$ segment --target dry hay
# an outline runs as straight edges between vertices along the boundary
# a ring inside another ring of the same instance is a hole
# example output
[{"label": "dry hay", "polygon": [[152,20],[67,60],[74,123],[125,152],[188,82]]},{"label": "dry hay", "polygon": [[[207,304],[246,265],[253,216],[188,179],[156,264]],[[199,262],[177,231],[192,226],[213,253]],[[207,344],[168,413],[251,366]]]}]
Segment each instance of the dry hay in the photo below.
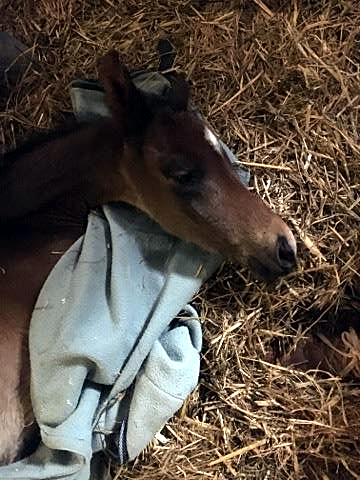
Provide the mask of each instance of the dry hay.
[{"label": "dry hay", "polygon": [[[324,340],[333,342],[332,335],[352,325],[359,331],[359,295],[360,145],[358,141],[360,86],[360,7],[357,0],[293,0],[289,1],[261,0],[228,1],[116,0],[1,0],[1,26],[32,48],[36,63],[12,93],[5,111],[0,113],[2,141],[11,144],[15,137],[36,127],[47,128],[63,118],[70,109],[67,85],[74,76],[95,76],[95,59],[110,48],[118,48],[129,66],[157,66],[156,45],[159,38],[168,37],[177,48],[176,67],[186,72],[193,84],[194,97],[207,117],[236,153],[240,161],[252,167],[254,189],[281,213],[297,232],[299,247],[299,270],[271,288],[253,280],[246,271],[226,264],[205,286],[195,300],[203,318],[204,344],[200,385],[177,417],[164,428],[161,436],[134,464],[124,467],[111,466],[116,479],[233,479],[342,479],[360,478],[360,421],[360,386],[356,378],[330,374],[317,375],[281,366],[276,359],[312,333],[321,332]],[[359,349],[354,348],[353,365],[359,365]]]}]

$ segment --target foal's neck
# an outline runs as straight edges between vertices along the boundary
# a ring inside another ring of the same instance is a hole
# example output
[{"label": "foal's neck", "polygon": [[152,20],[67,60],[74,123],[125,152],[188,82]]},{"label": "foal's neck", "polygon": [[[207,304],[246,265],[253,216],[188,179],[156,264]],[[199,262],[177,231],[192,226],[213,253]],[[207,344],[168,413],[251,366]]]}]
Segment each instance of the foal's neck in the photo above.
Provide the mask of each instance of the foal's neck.
[{"label": "foal's neck", "polygon": [[0,176],[0,223],[10,219],[23,217],[54,201],[58,204],[61,198],[73,198],[77,201],[82,202],[90,208],[111,201],[127,200],[131,195],[123,173],[124,163],[124,140],[119,130],[111,120],[96,124],[86,125],[63,136],[41,144],[24,153],[12,153],[13,161]]}]

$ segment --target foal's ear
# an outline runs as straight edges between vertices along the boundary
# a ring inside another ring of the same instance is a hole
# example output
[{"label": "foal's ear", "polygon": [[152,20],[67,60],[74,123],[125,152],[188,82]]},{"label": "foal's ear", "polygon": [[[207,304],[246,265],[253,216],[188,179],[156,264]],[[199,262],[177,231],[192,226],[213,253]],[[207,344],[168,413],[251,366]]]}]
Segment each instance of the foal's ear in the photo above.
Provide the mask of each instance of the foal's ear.
[{"label": "foal's ear", "polygon": [[172,74],[170,80],[171,84],[171,88],[169,92],[169,103],[175,111],[186,111],[188,108],[190,97],[190,88],[189,84],[186,79],[185,74],[181,73],[177,73],[173,75]]},{"label": "foal's ear", "polygon": [[126,67],[120,60],[118,52],[112,50],[98,61],[98,70],[99,78],[105,90],[107,104],[112,114],[113,120],[123,127],[125,134],[141,133],[139,131],[145,123],[147,119],[147,107],[144,99],[133,83],[129,73]]},{"label": "foal's ear", "polygon": [[109,52],[98,61],[98,67],[99,79],[103,86],[105,91],[107,104],[116,120],[122,120],[129,103],[131,78],[125,66],[120,61],[118,52],[113,50]]}]

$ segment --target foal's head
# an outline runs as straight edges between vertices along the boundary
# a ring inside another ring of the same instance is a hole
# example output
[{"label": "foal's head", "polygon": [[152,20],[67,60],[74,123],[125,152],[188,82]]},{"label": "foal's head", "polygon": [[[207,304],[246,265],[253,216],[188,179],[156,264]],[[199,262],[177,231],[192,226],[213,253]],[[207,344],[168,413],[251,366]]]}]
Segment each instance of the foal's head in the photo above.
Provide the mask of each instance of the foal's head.
[{"label": "foal's head", "polygon": [[178,75],[174,77],[171,96],[167,105],[149,106],[132,82],[126,69],[120,62],[116,53],[112,51],[99,62],[99,75],[105,89],[108,103],[113,117],[125,138],[125,158],[131,159],[127,163],[126,174],[133,191],[128,200],[152,217],[169,233],[196,244],[207,250],[220,252],[230,259],[246,264],[262,277],[271,278],[288,272],[294,267],[296,259],[296,242],[289,228],[259,197],[252,193],[243,185],[212,130],[189,106],[189,92],[188,85],[184,78]]}]

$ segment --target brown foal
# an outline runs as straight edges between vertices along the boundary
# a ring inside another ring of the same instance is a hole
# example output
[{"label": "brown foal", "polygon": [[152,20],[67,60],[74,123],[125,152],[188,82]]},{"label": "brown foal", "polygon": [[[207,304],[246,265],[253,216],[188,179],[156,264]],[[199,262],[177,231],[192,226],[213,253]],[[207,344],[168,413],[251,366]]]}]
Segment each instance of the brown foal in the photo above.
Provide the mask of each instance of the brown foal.
[{"label": "brown foal", "polygon": [[39,291],[52,268],[64,251],[85,231],[88,211],[93,207],[110,202],[126,202],[145,212],[160,224],[168,233],[198,245],[209,251],[220,252],[229,259],[245,264],[262,277],[271,278],[287,273],[294,267],[296,258],[296,242],[287,225],[258,197],[249,191],[240,181],[211,128],[189,108],[189,88],[183,76],[175,75],[172,98],[169,104],[150,108],[132,82],[128,73],[115,52],[111,52],[99,61],[99,76],[105,89],[107,104],[112,114],[111,119],[90,125],[78,126],[72,130],[49,136],[41,142],[29,143],[4,156],[0,184],[0,365],[0,464],[10,463],[34,449],[37,443],[37,427],[32,413],[29,389],[30,371],[28,348],[29,322]]}]

